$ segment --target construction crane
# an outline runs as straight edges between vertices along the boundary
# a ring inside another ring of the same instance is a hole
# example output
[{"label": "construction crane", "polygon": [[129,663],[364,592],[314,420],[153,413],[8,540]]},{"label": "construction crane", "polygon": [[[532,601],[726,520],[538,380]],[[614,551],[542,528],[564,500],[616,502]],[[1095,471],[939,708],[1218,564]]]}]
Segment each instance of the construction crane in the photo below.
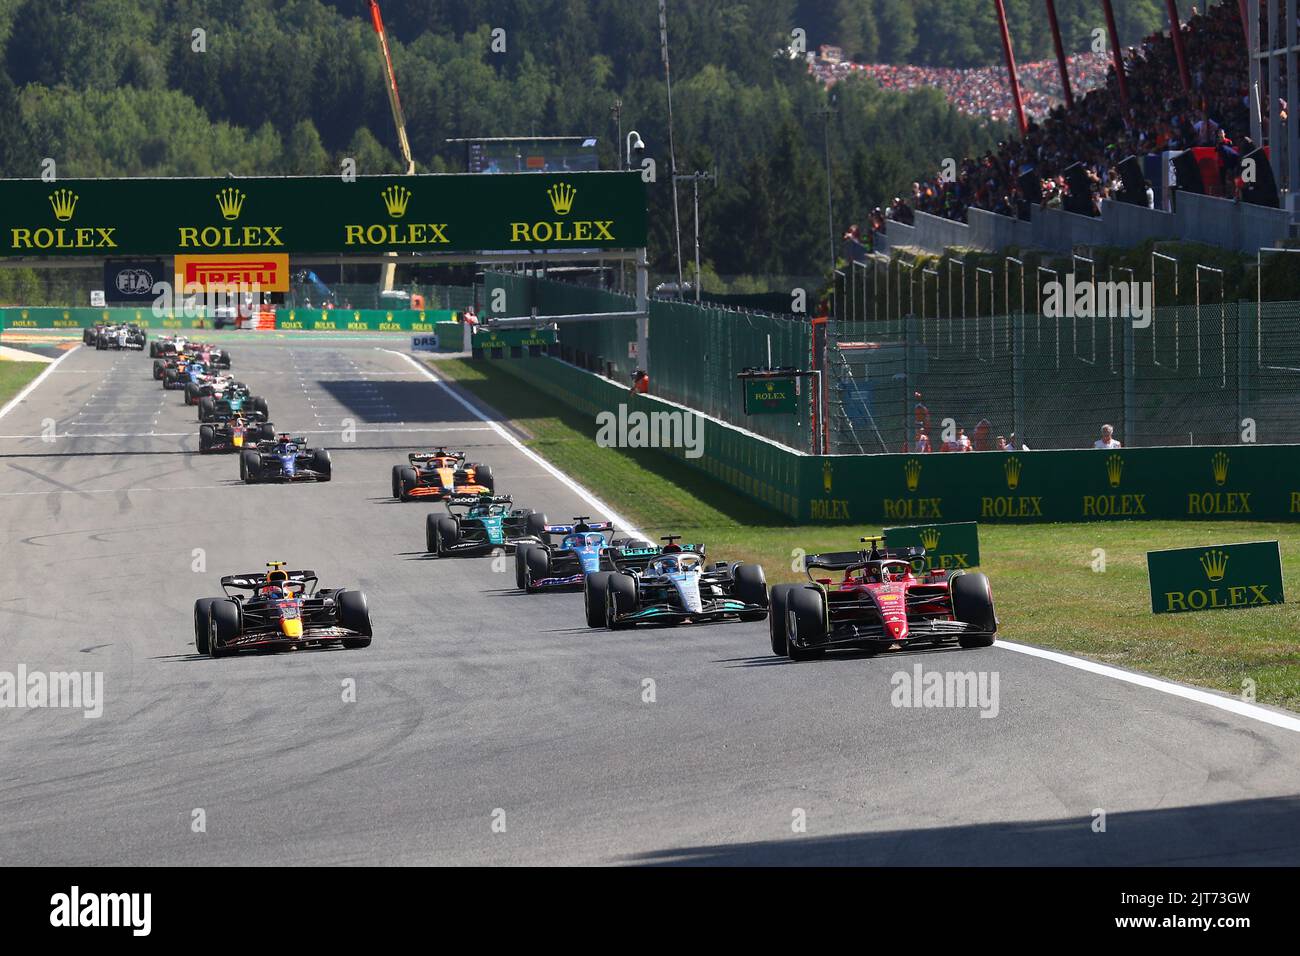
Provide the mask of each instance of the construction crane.
[{"label": "construction crane", "polygon": [[[415,165],[408,139],[390,49],[379,6],[376,0],[369,0],[371,20],[378,39],[381,54],[384,62],[386,79],[386,87],[400,151],[406,167],[406,175],[415,174]],[[382,279],[382,291],[392,291],[394,285],[396,262],[384,265]],[[396,252],[386,254],[396,259]]]}]

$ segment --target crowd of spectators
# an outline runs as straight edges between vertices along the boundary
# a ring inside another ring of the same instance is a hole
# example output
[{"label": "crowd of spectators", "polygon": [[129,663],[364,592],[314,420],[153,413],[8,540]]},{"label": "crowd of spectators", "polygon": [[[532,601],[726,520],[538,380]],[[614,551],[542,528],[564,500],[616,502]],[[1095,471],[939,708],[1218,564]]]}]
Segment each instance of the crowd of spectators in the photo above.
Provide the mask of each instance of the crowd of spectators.
[{"label": "crowd of spectators", "polygon": [[[942,68],[901,64],[815,64],[813,70],[829,84],[846,74],[866,75],[886,90],[903,92],[929,87],[940,89],[952,105],[963,113],[984,116],[998,122],[1010,123],[1014,116],[1006,70],[1001,65],[967,69]],[[1019,68],[1022,98],[1027,115],[1042,116],[1064,97],[1057,62],[1053,59],[1026,64]],[[1105,54],[1084,53],[1066,57],[1073,92],[1080,93],[1102,85],[1106,80],[1108,59]]]},{"label": "crowd of spectators", "polygon": [[1057,104],[1040,119],[1031,120],[1023,139],[1009,139],[984,156],[962,160],[953,178],[936,175],[913,183],[909,195],[896,197],[889,206],[872,210],[869,226],[877,232],[891,220],[910,222],[914,209],[963,222],[971,206],[1009,216],[1018,214],[1026,201],[1019,184],[1020,175],[1033,172],[1042,184],[1042,204],[1056,207],[1066,202],[1070,189],[1063,172],[1078,161],[1085,165],[1090,194],[1086,202],[1097,212],[1101,199],[1114,197],[1121,186],[1116,165],[1127,156],[1202,146],[1218,147],[1224,171],[1223,193],[1232,196],[1241,183],[1235,178],[1240,157],[1254,148],[1247,134],[1249,127],[1246,47],[1237,2],[1221,2],[1200,15],[1195,8],[1181,29],[1191,82],[1191,92],[1183,91],[1172,38],[1165,32],[1155,33],[1124,53],[1128,103],[1123,105],[1113,68],[1107,70],[1105,84],[1075,98],[1072,109]]}]

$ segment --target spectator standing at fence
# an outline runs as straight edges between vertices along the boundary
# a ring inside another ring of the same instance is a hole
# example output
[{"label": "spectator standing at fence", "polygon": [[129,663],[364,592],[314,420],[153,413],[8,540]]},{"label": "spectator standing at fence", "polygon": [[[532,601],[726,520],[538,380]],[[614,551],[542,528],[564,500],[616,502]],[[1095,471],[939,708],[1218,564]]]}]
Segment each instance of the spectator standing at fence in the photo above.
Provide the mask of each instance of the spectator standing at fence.
[{"label": "spectator standing at fence", "polygon": [[1095,442],[1093,447],[1097,449],[1118,449],[1122,447],[1121,442],[1113,437],[1113,426],[1109,424],[1104,424],[1101,429],[1101,437]]},{"label": "spectator standing at fence", "polygon": [[649,382],[648,373],[644,370],[640,369],[636,369],[633,375],[633,381],[628,394],[648,394]]},{"label": "spectator standing at fence", "polygon": [[923,428],[918,428],[916,439],[914,443],[913,450],[919,453],[928,453],[932,451],[930,440],[928,436]]}]

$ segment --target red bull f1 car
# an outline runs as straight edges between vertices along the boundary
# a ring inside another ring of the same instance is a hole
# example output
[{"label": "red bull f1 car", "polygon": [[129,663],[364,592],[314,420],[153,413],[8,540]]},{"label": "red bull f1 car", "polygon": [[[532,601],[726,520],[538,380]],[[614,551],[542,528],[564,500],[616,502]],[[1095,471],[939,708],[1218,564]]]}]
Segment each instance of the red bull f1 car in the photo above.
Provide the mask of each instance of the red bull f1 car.
[{"label": "red bull f1 car", "polygon": [[[588,574],[615,570],[617,566],[611,554],[618,554],[624,566],[630,567],[634,564],[644,565],[650,556],[659,553],[659,549],[649,542],[630,538],[615,538],[613,524],[607,521],[593,521],[587,516],[577,516],[567,525],[547,525],[535,540],[518,542],[515,549],[516,586],[527,593],[535,593],[544,590],[581,588]],[[559,544],[552,543],[555,536],[561,537]]]},{"label": "red bull f1 car", "polygon": [[[830,648],[853,647],[875,652],[895,646],[958,644],[965,648],[992,646],[998,626],[988,579],[983,573],[941,569],[917,571],[924,566],[925,548],[884,549],[882,537],[863,537],[870,549],[805,556],[804,564],[811,583],[776,585],[771,592],[770,634],[772,653],[799,661],[820,657]],[[815,569],[844,572],[841,581],[812,577]]]},{"label": "red bull f1 car", "polygon": [[271,441],[260,441],[252,448],[244,448],[240,458],[240,479],[247,484],[262,482],[297,482],[311,480],[329,482],[332,476],[332,462],[328,450],[309,448],[304,437],[294,438],[287,434],[281,434]]},{"label": "red bull f1 car", "polygon": [[264,421],[258,416],[233,415],[220,417],[199,427],[199,453],[241,452],[246,448],[251,448],[265,441],[274,441],[276,434],[272,423]]},{"label": "red bull f1 car", "polygon": [[452,554],[478,553],[499,547],[510,551],[522,542],[537,542],[546,529],[546,516],[529,509],[514,509],[512,496],[478,495],[453,495],[442,499],[447,509],[447,514],[429,514],[426,518],[426,546],[428,551],[440,557]]},{"label": "red bull f1 car", "polygon": [[368,647],[372,641],[372,627],[365,592],[351,589],[317,589],[318,579],[314,570],[286,571],[283,562],[269,562],[266,571],[227,575],[220,580],[225,597],[198,599],[194,608],[194,631],[196,652],[218,659],[250,648],[279,649],[339,644],[348,649]]},{"label": "red bull f1 car", "polygon": [[477,463],[466,463],[464,453],[450,451],[440,447],[433,451],[408,454],[408,465],[394,465],[392,472],[392,496],[402,501],[425,499],[440,500],[453,495],[493,494],[496,490],[491,466]]},{"label": "red bull f1 car", "polygon": [[671,535],[660,539],[667,543],[644,562],[621,560],[627,552],[609,553],[618,570],[589,573],[584,580],[584,608],[588,625],[616,630],[643,624],[672,625],[727,620],[761,620],[768,615],[768,591],[763,567],[755,564],[718,562],[707,564],[704,545],[677,545],[680,536]]}]

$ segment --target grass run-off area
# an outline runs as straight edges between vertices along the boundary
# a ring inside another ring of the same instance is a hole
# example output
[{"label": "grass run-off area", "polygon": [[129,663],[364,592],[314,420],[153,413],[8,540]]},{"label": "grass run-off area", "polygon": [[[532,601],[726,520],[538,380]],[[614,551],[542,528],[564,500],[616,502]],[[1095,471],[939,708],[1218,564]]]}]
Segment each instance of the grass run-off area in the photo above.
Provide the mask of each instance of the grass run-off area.
[{"label": "grass run-off area", "polygon": [[[1254,680],[1257,701],[1300,711],[1300,583],[1300,526],[1270,523],[1154,521],[1024,525],[980,524],[981,569],[990,576],[1003,637],[1230,693],[1241,694],[1246,680]],[[684,464],[651,450],[621,451],[596,446],[594,421],[495,367],[491,361],[435,360],[432,367],[496,410],[525,436],[526,445],[585,486],[651,538],[672,532],[706,543],[712,557],[761,562],[770,582],[802,579],[792,569],[795,548],[810,552],[856,549],[860,535],[880,530],[856,525],[796,524]],[[1274,539],[1280,541],[1288,603],[1281,606],[1161,615],[1151,614],[1145,557],[1148,550]],[[1097,548],[1104,552],[1104,571],[1094,570]],[[547,515],[554,522],[569,515]]]},{"label": "grass run-off area", "polygon": [[47,367],[46,363],[36,362],[27,362],[0,360],[0,407],[2,407]]}]

